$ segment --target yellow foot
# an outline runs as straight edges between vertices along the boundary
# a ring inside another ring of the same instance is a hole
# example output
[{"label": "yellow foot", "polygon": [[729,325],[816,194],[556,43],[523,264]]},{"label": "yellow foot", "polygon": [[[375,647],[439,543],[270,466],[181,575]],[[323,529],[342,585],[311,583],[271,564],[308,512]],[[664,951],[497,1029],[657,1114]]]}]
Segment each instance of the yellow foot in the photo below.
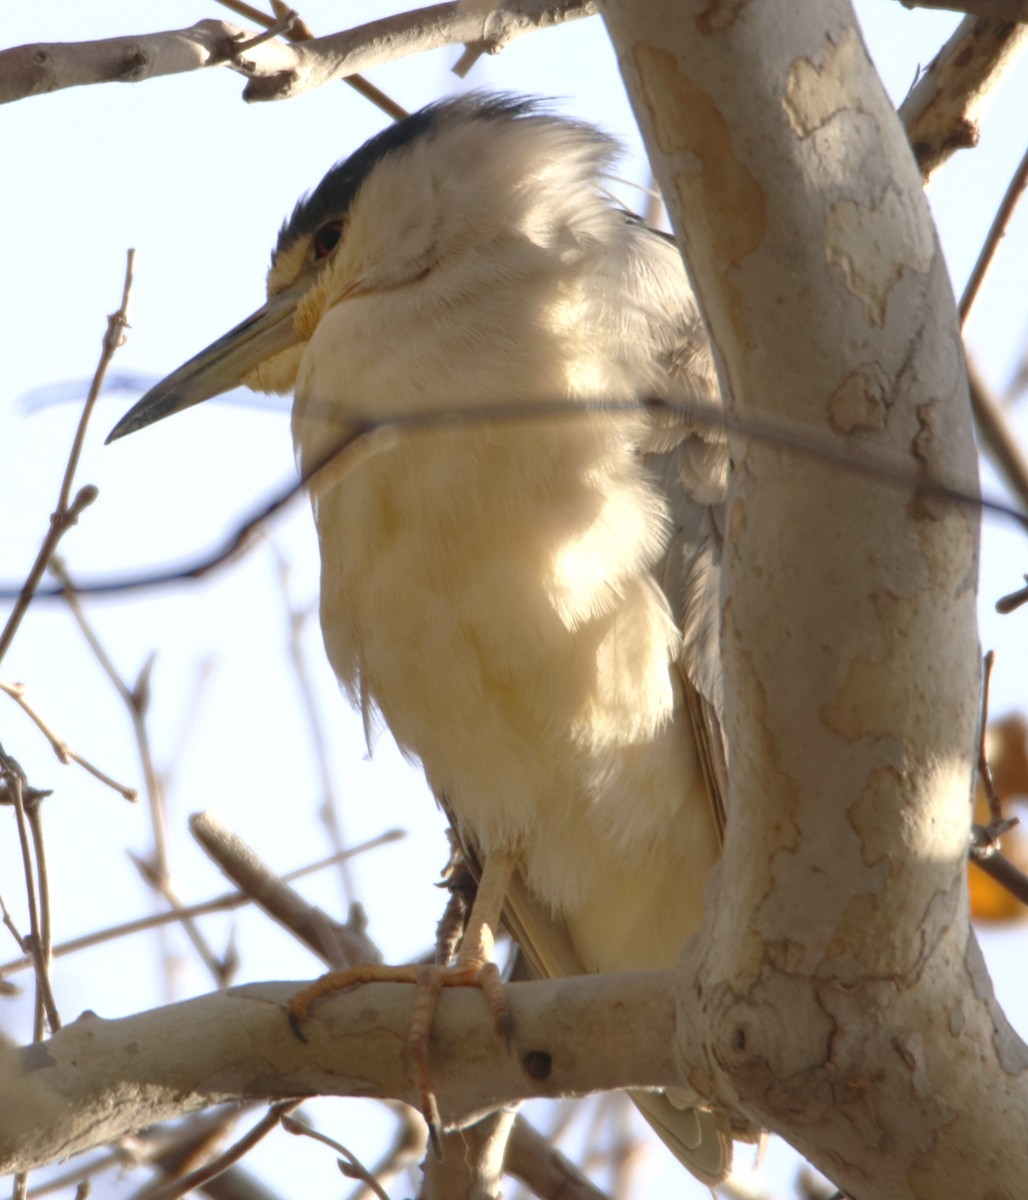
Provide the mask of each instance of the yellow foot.
[{"label": "yellow foot", "polygon": [[513,1021],[505,990],[496,964],[490,961],[459,961],[453,965],[391,966],[368,964],[329,973],[310,984],[291,998],[287,1009],[290,1028],[300,1041],[307,1042],[302,1026],[313,1004],[327,995],[369,982],[401,982],[416,985],[413,1017],[408,1033],[408,1047],[422,1111],[436,1156],[441,1155],[439,1110],[431,1083],[429,1063],[429,1041],[440,992],[444,987],[473,986],[482,990],[494,1020],[494,1027],[511,1049]]}]

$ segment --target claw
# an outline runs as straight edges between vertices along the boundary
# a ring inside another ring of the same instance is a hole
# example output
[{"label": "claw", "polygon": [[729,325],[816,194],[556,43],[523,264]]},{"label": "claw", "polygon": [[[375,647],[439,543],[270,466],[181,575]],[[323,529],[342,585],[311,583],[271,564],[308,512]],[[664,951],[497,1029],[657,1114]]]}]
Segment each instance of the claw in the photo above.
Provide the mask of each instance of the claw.
[{"label": "claw", "polygon": [[302,1028],[313,1005],[320,999],[334,992],[369,982],[399,982],[416,985],[414,1009],[408,1034],[408,1045],[414,1079],[433,1151],[438,1158],[442,1159],[441,1120],[431,1080],[429,1057],[429,1042],[439,996],[443,987],[470,986],[481,989],[492,1014],[496,1030],[504,1039],[509,1052],[513,1046],[513,1019],[498,968],[494,962],[459,961],[452,966],[427,965],[419,967],[369,964],[330,973],[313,982],[292,997],[288,1003],[287,1014],[290,1030],[300,1042],[310,1043]]},{"label": "claw", "polygon": [[293,1035],[302,1043],[308,1044],[309,1040],[304,1033],[302,1028],[301,1017],[290,1007],[287,1011],[287,1017],[290,1029]]}]

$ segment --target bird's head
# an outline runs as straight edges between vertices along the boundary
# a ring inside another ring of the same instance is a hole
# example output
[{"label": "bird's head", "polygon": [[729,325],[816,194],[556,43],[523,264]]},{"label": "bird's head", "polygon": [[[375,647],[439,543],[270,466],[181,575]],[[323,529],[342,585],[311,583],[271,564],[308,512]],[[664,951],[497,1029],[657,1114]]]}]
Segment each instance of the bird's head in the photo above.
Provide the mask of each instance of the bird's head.
[{"label": "bird's head", "polygon": [[474,94],[432,105],[388,127],[331,170],[311,193],[301,199],[279,233],[267,282],[268,302],[153,388],[120,420],[108,437],[109,442],[242,384],[261,391],[292,391],[306,347],[326,311],[362,295],[420,288],[446,304],[476,285],[495,267],[495,248],[513,241],[544,254],[571,255],[575,244],[603,234],[597,224],[609,219],[609,207],[599,196],[596,181],[613,156],[615,144],[591,127],[547,115],[536,102],[519,97]]}]

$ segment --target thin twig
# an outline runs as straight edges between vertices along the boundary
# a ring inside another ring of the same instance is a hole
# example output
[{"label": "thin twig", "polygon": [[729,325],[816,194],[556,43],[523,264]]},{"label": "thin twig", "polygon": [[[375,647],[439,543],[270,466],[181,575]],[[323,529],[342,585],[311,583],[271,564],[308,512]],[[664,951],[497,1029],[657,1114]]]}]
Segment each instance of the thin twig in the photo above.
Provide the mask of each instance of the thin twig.
[{"label": "thin twig", "polygon": [[965,349],[965,356],[972,410],[981,444],[1007,485],[1019,499],[1024,509],[1028,512],[1028,461],[1001,405],[993,395],[982,376],[973,357]]},{"label": "thin twig", "polygon": [[261,33],[238,43],[236,50],[240,53],[246,52],[278,36],[285,36],[292,32],[298,19],[295,13],[290,13],[277,19]]},{"label": "thin twig", "polygon": [[255,7],[241,0],[215,0],[223,7],[245,19],[264,26],[270,26],[274,19]]},{"label": "thin twig", "polygon": [[186,913],[186,908],[173,888],[168,873],[157,870],[155,866],[129,851],[129,859],[137,869],[146,883],[156,891],[179,917],[183,930],[218,987],[226,987],[229,982],[229,964],[212,949],[196,923]]},{"label": "thin twig", "polygon": [[61,1027],[49,977],[49,958],[42,952],[45,943],[40,913],[42,901],[31,841],[24,791],[25,777],[19,765],[0,748],[0,777],[3,781],[5,791],[11,796],[14,806],[23,867],[30,930],[28,939],[23,939],[31,956],[35,972],[36,992],[33,1029],[33,1041],[41,1041],[45,1035],[44,1020],[48,1022],[53,1033]]},{"label": "thin twig", "polygon": [[1007,615],[1013,612],[1028,601],[1028,575],[1024,576],[1026,586],[1004,596],[996,601],[995,608],[1000,614]]},{"label": "thin twig", "polygon": [[151,678],[155,657],[151,654],[141,669],[134,686],[130,687],[120,674],[101,643],[77,597],[74,585],[60,560],[55,559],[50,568],[65,590],[65,598],[76,622],[101,667],[128,710],[143,772],[153,835],[153,857],[148,863],[130,855],[148,884],[158,891],[173,910],[181,915],[182,929],[219,988],[227,985],[235,965],[231,956],[217,955],[194,921],[182,912],[185,908],[172,886],[168,846],[167,823],[163,789],[155,763],[147,720],[151,691]]},{"label": "thin twig", "polygon": [[[351,74],[342,81],[393,119],[399,120],[408,115],[407,111],[399,104],[360,74]],[[222,6],[249,20],[269,28],[281,18],[273,18],[241,0],[217,0]],[[310,39],[314,36],[307,23],[300,19],[294,21],[284,35],[290,42],[299,43]]]},{"label": "thin twig", "polygon": [[997,824],[1003,820],[1002,804],[996,788],[992,771],[988,759],[987,744],[988,713],[991,682],[995,661],[995,652],[990,649],[983,657],[983,679],[980,718],[978,756],[978,773],[987,798],[991,821]]},{"label": "thin twig", "polygon": [[354,73],[428,51],[454,45],[471,45],[493,54],[521,36],[571,20],[594,15],[598,9],[590,0],[503,0],[487,6],[456,1],[440,3],[389,16],[358,27],[296,44],[287,55],[259,56],[256,61],[234,58],[227,65],[250,77],[242,95],[246,101],[282,100],[342,79],[351,79]]},{"label": "thin twig", "polygon": [[175,1200],[193,1190],[198,1189],[245,1156],[254,1146],[277,1127],[282,1116],[292,1111],[303,1102],[298,1099],[279,1101],[270,1107],[264,1117],[246,1134],[225,1151],[202,1167],[180,1178],[149,1190],[145,1194],[145,1200]]},{"label": "thin twig", "polygon": [[[21,965],[27,966],[31,965],[31,959],[28,955],[26,942],[17,927],[1,893],[0,895],[0,919],[2,923],[9,931],[25,957],[19,961]],[[6,977],[7,968],[0,968],[0,978]]]},{"label": "thin twig", "polygon": [[[50,1175],[45,1182],[35,1185],[28,1194],[28,1200],[58,1192],[75,1185],[77,1189],[88,1188],[98,1175],[117,1167],[125,1173],[140,1166],[149,1165],[168,1174],[179,1174],[187,1157],[206,1142],[212,1141],[230,1120],[236,1121],[243,1112],[265,1106],[253,1104],[231,1104],[220,1109],[206,1110],[174,1125],[161,1124],[120,1140],[101,1154],[84,1162],[79,1158],[75,1160],[75,1166],[62,1173]],[[259,1189],[253,1189],[254,1200],[274,1200],[271,1194]],[[217,1200],[219,1190],[216,1183],[205,1191],[210,1200]],[[246,1192],[229,1192],[224,1193],[236,1200]],[[217,1182],[224,1180],[224,1173]]]},{"label": "thin twig", "polygon": [[[398,1176],[423,1160],[427,1146],[427,1131],[424,1122],[419,1113],[407,1105],[394,1101],[383,1101],[384,1106],[392,1111],[397,1123],[392,1143],[381,1156],[376,1164],[369,1169],[369,1176],[384,1187],[389,1180]],[[367,1200],[368,1195],[374,1194],[366,1183],[351,1196],[349,1200]]]},{"label": "thin twig", "polygon": [[124,331],[127,326],[127,307],[133,278],[134,250],[129,249],[127,257],[121,304],[116,313],[109,314],[99,362],[77,426],[61,486],[56,509],[51,515],[50,524],[37,556],[0,637],[0,661],[4,657],[62,536],[76,522],[82,510],[95,500],[98,490],[91,485],[81,488],[72,501],[71,496],[75,472],[78,464],[89,420],[102,388],[105,375],[115,352],[124,341]]},{"label": "thin twig", "polygon": [[58,510],[52,513],[49,527],[28,577],[17,594],[15,605],[0,636],[0,660],[4,656],[14,637],[23,617],[37,590],[39,582],[61,538],[77,521],[82,512],[96,500],[99,494],[95,485],[85,485],[78,492],[68,509],[62,512]]},{"label": "thin twig", "polygon": [[1017,204],[1028,183],[1028,152],[1026,150],[1009,184],[991,225],[977,260],[963,291],[958,308],[961,324],[965,323],[991,261]]},{"label": "thin twig", "polygon": [[155,765],[146,717],[151,693],[150,682],[155,659],[153,654],[146,660],[138,675],[135,685],[130,687],[121,675],[99,640],[79,601],[77,590],[61,560],[55,559],[51,564],[51,572],[60,582],[66,602],[91,651],[128,711],[143,773],[154,843],[154,871],[163,879],[169,876],[167,823],[161,781]]},{"label": "thin twig", "polygon": [[10,681],[0,677],[0,691],[10,696],[47,739],[59,761],[66,765],[71,762],[75,763],[130,802],[135,802],[138,797],[136,790],[126,785],[119,783],[71,748],[66,741],[58,736],[34,707],[30,704],[25,695],[26,690],[23,684]]},{"label": "thin twig", "polygon": [[42,823],[42,809],[41,798],[37,797],[25,805],[37,871],[40,919],[40,943],[38,949],[38,957],[43,969],[45,1005],[51,1030],[56,1031],[61,1024],[50,982],[50,971],[52,964],[52,925],[49,875]]},{"label": "thin twig", "polygon": [[992,672],[995,664],[995,653],[991,650],[985,654],[983,661],[983,678],[977,767],[989,808],[990,822],[988,826],[972,824],[969,859],[1024,904],[1028,904],[1028,877],[999,852],[1000,840],[1004,834],[1020,822],[1018,818],[1005,819],[1001,800],[996,787],[987,752],[987,737],[989,702]]},{"label": "thin twig", "polygon": [[1001,853],[993,830],[976,824],[972,826],[969,856],[971,861],[1024,905],[1028,905],[1028,876]]},{"label": "thin twig", "polygon": [[363,1182],[379,1200],[391,1200],[375,1178],[353,1153],[340,1143],[315,1130],[303,1122],[284,1115],[279,1120],[283,1129],[292,1135],[307,1137],[326,1145],[342,1156],[345,1161],[338,1161],[339,1168],[346,1177]]},{"label": "thin twig", "polygon": [[[184,916],[197,917],[217,912],[231,911],[254,902],[254,897],[240,891],[233,891],[212,899],[172,911],[157,913],[86,934],[53,946],[53,958],[59,958],[112,941],[180,921]],[[345,854],[352,857],[405,837],[405,831],[394,829],[351,848]],[[289,883],[336,864],[340,855],[332,855],[279,877],[282,883]],[[31,958],[26,951],[22,957],[0,964],[0,978],[32,966]],[[20,946],[24,949],[25,943],[0,899],[0,915]]]},{"label": "thin twig", "polygon": [[[487,423],[518,425],[602,413],[612,417],[645,410],[672,413],[702,428],[732,433],[803,456],[819,459],[827,464],[965,507],[1001,516],[1028,528],[1028,513],[1024,509],[917,473],[908,460],[869,453],[862,448],[811,432],[809,428],[781,420],[730,415],[714,403],[672,403],[658,396],[642,400],[603,402],[568,400],[513,406],[504,405],[375,419],[355,418],[338,447],[300,481],[284,486],[233,530],[216,550],[177,569],[76,584],[78,595],[119,594],[200,579],[228,563],[248,548],[264,525],[297,498],[305,488],[317,491],[372,457],[398,445],[404,437],[444,433],[461,426]],[[62,587],[37,590],[39,600],[63,597]],[[0,587],[0,600],[11,594]]]}]

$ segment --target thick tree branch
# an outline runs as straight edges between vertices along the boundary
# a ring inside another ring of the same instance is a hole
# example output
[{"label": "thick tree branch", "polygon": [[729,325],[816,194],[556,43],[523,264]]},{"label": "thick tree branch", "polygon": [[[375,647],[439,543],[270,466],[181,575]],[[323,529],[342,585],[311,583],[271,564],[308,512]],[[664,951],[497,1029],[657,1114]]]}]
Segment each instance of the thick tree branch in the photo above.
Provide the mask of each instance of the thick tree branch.
[{"label": "thick tree branch", "polygon": [[524,34],[595,13],[596,5],[590,0],[504,0],[496,5],[460,2],[437,4],[296,45],[278,69],[269,71],[267,61],[256,61],[252,70],[245,62],[232,64],[252,77],[244,92],[244,100],[255,101],[286,99],[351,74],[416,54],[451,45],[466,45],[480,52],[496,53]]},{"label": "thick tree branch", "polygon": [[1012,21],[1028,21],[1028,0],[898,0],[905,8],[920,8],[939,9],[970,14],[975,17]]},{"label": "thick tree branch", "polygon": [[981,17],[966,17],[937,54],[904,101],[899,110],[925,182],[955,151],[976,146],[979,135],[979,120],[984,103],[1018,53],[1028,41],[1028,26],[1015,21]]},{"label": "thick tree branch", "polygon": [[440,1158],[429,1154],[423,1164],[423,1178],[418,1200],[453,1200],[458,1197],[470,1200],[502,1200],[501,1185],[504,1172],[505,1150],[515,1119],[514,1109],[500,1109],[471,1124],[443,1135],[443,1152]]},{"label": "thick tree branch", "polygon": [[238,27],[222,21],[204,20],[187,29],[77,43],[32,44],[0,51],[0,104],[67,88],[106,82],[134,83],[165,75],[183,73],[226,62],[233,52],[233,44],[248,35]]},{"label": "thick tree branch", "polygon": [[0,51],[0,104],[73,86],[105,82],[133,82],[227,64],[250,78],[243,95],[247,101],[284,99],[385,63],[444,46],[465,45],[477,52],[495,53],[527,33],[595,13],[593,0],[507,0],[497,6],[451,2],[396,15],[350,30],[293,44],[272,40],[254,44],[251,34],[224,21],[204,20],[188,29],[81,43],[34,44]]},{"label": "thick tree branch", "polygon": [[[0,1174],[27,1169],[105,1143],[138,1129],[219,1102],[317,1095],[373,1096],[418,1103],[405,1050],[415,991],[406,985],[371,984],[323,1000],[305,1025],[306,1045],[291,1034],[283,1007],[300,984],[272,983],[241,987],[120,1020],[106,1021],[89,1012],[45,1042],[17,1051],[7,1046],[0,1055]],[[442,997],[433,1030],[433,1081],[445,1122],[463,1125],[493,1110],[533,1096],[559,1097],[633,1086],[668,1086],[676,1081],[667,1048],[674,1039],[673,973],[662,971],[508,985],[515,1022],[516,1049],[509,1054],[478,991],[449,988]]]},{"label": "thick tree branch", "polygon": [[[725,551],[723,653],[731,791],[724,857],[701,932],[679,964],[683,1009],[706,1017],[681,1027],[680,1053],[694,1085],[782,1134],[853,1196],[950,1200],[983,1193],[1015,1200],[1028,1176],[1028,1151],[1008,1134],[1028,1113],[1028,1055],[997,1007],[969,925],[965,869],[979,669],[974,613],[978,517],[917,490],[889,487],[737,436]],[[701,298],[736,412],[783,420],[833,436],[839,446],[906,458],[911,475],[972,489],[975,473],[966,376],[952,295],[909,145],[866,54],[851,7],[842,0],[717,7],[704,0],[605,0],[603,7],[654,167]]]}]

